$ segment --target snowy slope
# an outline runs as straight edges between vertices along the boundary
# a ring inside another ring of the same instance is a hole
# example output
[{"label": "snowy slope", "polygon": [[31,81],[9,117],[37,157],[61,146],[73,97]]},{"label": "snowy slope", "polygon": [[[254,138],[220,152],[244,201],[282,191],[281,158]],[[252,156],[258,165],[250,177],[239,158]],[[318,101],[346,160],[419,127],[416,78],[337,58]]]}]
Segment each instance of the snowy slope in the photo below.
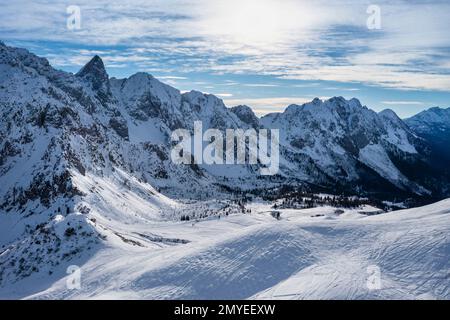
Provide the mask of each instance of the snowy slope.
[{"label": "snowy slope", "polygon": [[[132,237],[144,245],[126,248],[118,242],[101,249],[91,258],[85,261],[77,261],[81,267],[81,290],[67,290],[65,278],[53,279],[43,276],[32,277],[11,286],[0,289],[0,297],[43,299],[55,298],[76,299],[82,298],[133,299],[364,299],[450,299],[450,237],[450,199],[421,208],[411,209],[370,217],[360,214],[355,210],[348,210],[338,216],[331,207],[299,210],[281,210],[281,220],[274,219],[270,214],[270,204],[255,201],[248,206],[253,212],[193,223],[153,222],[145,225],[137,224],[128,224],[126,237]],[[161,241],[157,247],[138,234],[156,234],[165,239],[182,239],[187,243],[170,245]],[[380,269],[381,287],[371,291],[366,282],[374,265]]]}]

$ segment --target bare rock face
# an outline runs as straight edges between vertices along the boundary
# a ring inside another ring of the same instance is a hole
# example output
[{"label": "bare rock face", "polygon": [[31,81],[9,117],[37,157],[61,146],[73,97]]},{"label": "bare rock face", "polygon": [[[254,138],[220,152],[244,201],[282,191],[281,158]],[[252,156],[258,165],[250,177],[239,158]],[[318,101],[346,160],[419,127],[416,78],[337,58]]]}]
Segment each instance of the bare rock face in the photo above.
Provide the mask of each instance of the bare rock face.
[{"label": "bare rock face", "polygon": [[126,140],[129,140],[129,135],[128,128],[126,123],[123,119],[115,118],[111,118],[109,122],[109,124],[111,127],[118,135]]}]

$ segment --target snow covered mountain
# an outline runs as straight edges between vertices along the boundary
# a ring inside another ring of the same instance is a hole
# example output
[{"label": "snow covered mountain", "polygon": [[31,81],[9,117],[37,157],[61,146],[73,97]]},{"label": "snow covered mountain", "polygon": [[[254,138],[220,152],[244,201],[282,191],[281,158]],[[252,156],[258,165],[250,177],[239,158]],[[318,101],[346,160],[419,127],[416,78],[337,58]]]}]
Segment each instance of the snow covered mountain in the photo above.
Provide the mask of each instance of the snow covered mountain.
[{"label": "snow covered mountain", "polygon": [[440,133],[449,136],[450,126],[450,108],[445,109],[437,107],[433,107],[405,120],[408,126],[410,126],[413,130],[419,134],[424,135],[429,134],[431,135]]},{"label": "snow covered mountain", "polygon": [[232,129],[266,128],[279,129],[281,134],[281,165],[278,180],[293,181],[298,184],[308,184],[331,190],[360,190],[376,194],[384,191],[410,194],[443,196],[431,184],[408,174],[403,168],[414,162],[426,166],[426,160],[416,136],[392,111],[387,110],[377,114],[354,99],[347,101],[339,96],[324,102],[318,99],[301,106],[291,105],[282,113],[270,114],[259,120],[248,106],[240,106],[229,109],[215,96],[193,91],[183,94],[146,73],[138,73],[126,79],[109,78],[100,57],[96,56],[75,75],[53,69],[45,59],[39,58],[23,49],[9,48],[2,44],[2,86],[1,101],[3,106],[2,121],[6,125],[1,134],[6,137],[0,153],[3,173],[13,164],[6,164],[8,158],[28,150],[26,140],[35,143],[35,138],[51,140],[64,151],[67,164],[60,163],[60,169],[76,167],[79,171],[98,172],[117,167],[168,194],[178,194],[189,187],[189,194],[201,194],[205,185],[214,186],[212,190],[220,190],[220,186],[251,189],[273,185],[273,179],[257,177],[257,169],[253,166],[236,166],[194,165],[190,167],[174,166],[170,160],[170,133],[177,128],[193,129],[194,121],[202,121],[203,128]]},{"label": "snow covered mountain", "polygon": [[419,136],[427,141],[431,148],[431,155],[436,166],[438,166],[444,171],[448,173],[450,171],[449,167],[450,159],[450,148],[448,147],[450,144],[450,108],[445,109],[437,107],[435,107],[424,111],[410,118],[405,120],[406,124]]},{"label": "snow covered mountain", "polygon": [[[422,195],[441,194],[442,189],[437,189],[427,180],[414,175],[408,168],[413,167],[425,167],[429,174],[433,170],[429,162],[425,145],[391,109],[377,113],[360,104],[357,99],[346,100],[340,96],[324,101],[315,98],[312,102],[301,105],[291,105],[282,113],[275,113],[264,116],[260,121],[263,126],[269,128],[284,128],[281,132],[282,154],[285,161],[285,173],[290,176],[294,176],[327,186],[335,190],[340,187],[344,189],[362,190],[376,194],[409,192]],[[443,178],[435,173],[428,175],[428,180],[438,180]]]},{"label": "snow covered mountain", "polygon": [[[0,186],[0,286],[45,272],[49,276],[74,259],[86,260],[106,246],[119,243],[123,246],[144,248],[177,243],[181,238],[150,235],[142,230],[130,235],[127,224],[144,225],[169,220],[178,220],[188,212],[196,219],[227,210],[227,214],[243,209],[228,203],[209,203],[207,209],[195,204],[186,205],[181,199],[229,199],[232,191],[270,188],[288,184],[328,191],[335,194],[343,191],[381,196],[388,194],[444,197],[449,191],[447,177],[429,167],[426,143],[415,135],[392,111],[376,113],[363,106],[355,99],[348,101],[339,97],[324,101],[317,99],[307,104],[289,106],[283,113],[271,114],[259,120],[248,106],[240,106],[229,109],[216,96],[193,91],[183,94],[146,73],[138,73],[125,79],[110,78],[100,57],[96,56],[75,75],[52,68],[46,59],[38,57],[23,49],[9,47],[0,42]],[[255,165],[176,165],[170,160],[171,132],[179,128],[192,129],[196,120],[202,121],[204,128],[230,129],[271,128],[281,130],[281,155],[280,174],[272,177],[261,177]],[[421,176],[411,169],[421,167]]]}]

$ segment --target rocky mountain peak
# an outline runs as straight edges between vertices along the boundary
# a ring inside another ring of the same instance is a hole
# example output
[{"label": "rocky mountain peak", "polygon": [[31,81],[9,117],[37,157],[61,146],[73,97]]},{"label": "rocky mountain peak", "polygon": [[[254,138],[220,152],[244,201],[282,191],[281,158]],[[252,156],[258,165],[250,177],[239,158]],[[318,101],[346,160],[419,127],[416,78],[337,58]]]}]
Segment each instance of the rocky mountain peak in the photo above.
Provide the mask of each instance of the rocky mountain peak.
[{"label": "rocky mountain peak", "polygon": [[427,110],[423,111],[416,115],[410,118],[405,120],[408,124],[421,123],[431,126],[435,124],[446,124],[450,127],[450,108],[445,109],[438,107],[434,107]]},{"label": "rocky mountain peak", "polygon": [[312,100],[312,104],[313,104],[317,105],[322,103],[322,100],[317,97]]},{"label": "rocky mountain peak", "polygon": [[88,86],[92,91],[93,95],[98,99],[103,106],[106,106],[110,102],[114,100],[112,96],[111,89],[111,85],[109,77],[107,73],[103,62],[101,58],[97,54],[75,75],[82,80],[83,84]]},{"label": "rocky mountain peak", "polygon": [[361,108],[362,106],[362,105],[359,99],[355,98],[353,98],[349,100],[349,104],[353,106]]},{"label": "rocky mountain peak", "polygon": [[393,110],[389,109],[382,110],[384,111],[379,112],[379,115],[386,119],[397,122],[401,121],[401,120],[398,116]]},{"label": "rocky mountain peak", "polygon": [[84,78],[92,83],[94,91],[100,89],[104,84],[108,82],[109,78],[102,60],[97,54],[76,74],[76,76]]},{"label": "rocky mountain peak", "polygon": [[253,111],[249,106],[244,105],[241,105],[233,107],[230,110],[242,121],[248,124],[252,127],[257,129],[260,125],[259,120],[256,116]]}]

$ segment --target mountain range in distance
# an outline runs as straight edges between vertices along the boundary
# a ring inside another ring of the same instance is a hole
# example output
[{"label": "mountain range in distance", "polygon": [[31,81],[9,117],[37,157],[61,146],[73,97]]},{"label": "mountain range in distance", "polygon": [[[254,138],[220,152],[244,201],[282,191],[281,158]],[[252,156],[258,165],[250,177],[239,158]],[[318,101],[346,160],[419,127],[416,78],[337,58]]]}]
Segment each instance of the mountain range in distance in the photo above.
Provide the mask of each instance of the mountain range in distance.
[{"label": "mountain range in distance", "polygon": [[[325,101],[317,99],[302,105],[290,105],[283,112],[267,114],[259,119],[248,106],[226,107],[220,99],[212,95],[194,91],[184,93],[159,81],[147,73],[137,73],[125,79],[110,78],[100,57],[96,56],[75,75],[52,68],[46,59],[38,57],[23,49],[8,47],[2,43],[0,61],[2,71],[0,101],[2,105],[1,126],[2,145],[0,151],[1,179],[4,186],[0,198],[3,208],[9,208],[30,198],[24,194],[30,192],[45,202],[67,191],[62,185],[48,193],[45,186],[51,176],[59,181],[50,182],[52,186],[69,183],[77,189],[70,172],[102,174],[118,168],[168,194],[202,198],[206,185],[209,192],[220,194],[225,190],[244,191],[275,188],[284,185],[336,194],[355,194],[384,199],[428,198],[435,200],[449,196],[449,156],[450,109],[432,108],[403,121],[391,109],[377,113],[364,106],[356,99],[347,100],[338,96]],[[259,177],[257,168],[251,165],[231,166],[208,165],[176,166],[170,160],[170,133],[177,128],[192,129],[194,121],[202,121],[204,129],[280,129],[280,171],[275,177]],[[17,169],[22,175],[21,179],[11,179],[18,176]],[[44,165],[43,156],[47,157]]]}]

